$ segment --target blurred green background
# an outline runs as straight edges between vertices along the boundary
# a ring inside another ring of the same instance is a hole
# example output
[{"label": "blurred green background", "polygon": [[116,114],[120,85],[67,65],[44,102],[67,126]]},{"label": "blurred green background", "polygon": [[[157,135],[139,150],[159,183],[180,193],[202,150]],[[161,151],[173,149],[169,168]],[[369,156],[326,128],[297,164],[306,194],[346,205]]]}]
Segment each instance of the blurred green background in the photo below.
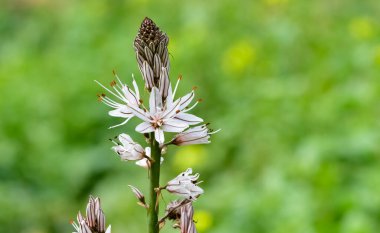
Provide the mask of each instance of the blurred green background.
[{"label": "blurred green background", "polygon": [[[136,201],[127,185],[132,184],[147,192],[147,172],[131,163],[121,162],[109,148],[113,145],[107,140],[122,132],[131,133],[141,144],[144,140],[133,132],[138,120],[134,120],[125,126],[110,130],[109,126],[120,123],[122,119],[112,118],[107,115],[109,108],[97,102],[96,93],[103,92],[93,79],[108,83],[113,80],[113,68],[128,83],[133,72],[142,87],[142,83],[131,44],[145,15],[150,17],[170,36],[171,77],[174,81],[179,73],[184,77],[179,94],[183,94],[198,85],[197,96],[205,100],[193,111],[222,132],[213,136],[211,145],[170,148],[163,166],[162,183],[189,167],[200,173],[205,193],[195,204],[197,226],[200,233],[254,232],[291,233],[367,233],[380,231],[380,81],[380,5],[378,0],[356,1],[323,0],[319,1],[285,0],[229,1],[225,0],[131,1],[18,0],[6,1],[2,0],[0,12],[0,232],[38,233],[43,232],[72,232],[69,220],[74,219],[78,210],[84,211],[89,194],[100,196],[108,223],[112,224],[113,232],[146,232],[146,214]],[[163,232],[175,232],[168,222]],[[171,196],[164,193],[166,203]]]}]

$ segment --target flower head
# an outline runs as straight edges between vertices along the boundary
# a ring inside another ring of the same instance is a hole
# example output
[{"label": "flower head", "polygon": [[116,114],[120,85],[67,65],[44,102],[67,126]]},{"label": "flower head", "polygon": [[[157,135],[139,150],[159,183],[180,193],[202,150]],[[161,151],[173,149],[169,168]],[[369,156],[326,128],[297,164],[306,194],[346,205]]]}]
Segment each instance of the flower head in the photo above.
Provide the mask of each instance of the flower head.
[{"label": "flower head", "polygon": [[75,233],[111,233],[111,224],[105,231],[105,216],[100,206],[100,200],[98,197],[94,198],[95,197],[90,196],[88,204],[86,210],[86,217],[83,217],[80,212],[78,213],[77,218],[78,223],[73,222],[72,224],[76,231]]},{"label": "flower head", "polygon": [[119,155],[122,160],[131,161],[144,159],[145,155],[150,154],[150,149],[148,146],[145,151],[142,146],[133,141],[131,137],[128,135],[123,133],[118,136],[118,140],[119,140],[121,144],[117,144],[115,141],[116,145],[111,148]]},{"label": "flower head", "polygon": [[200,196],[205,191],[197,185],[201,182],[198,182],[199,174],[191,175],[193,170],[189,167],[186,171],[180,174],[175,178],[167,183],[166,187],[165,187],[167,191],[171,192],[184,197],[187,199],[192,200],[196,200],[196,198]]},{"label": "flower head", "polygon": [[164,141],[164,132],[181,132],[187,128],[191,125],[199,123],[203,121],[202,119],[191,114],[185,113],[190,109],[185,109],[191,102],[194,96],[194,91],[177,100],[173,102],[172,95],[169,87],[168,97],[165,102],[165,106],[163,105],[162,98],[158,89],[154,87],[151,92],[149,102],[150,111],[137,108],[131,108],[132,112],[144,122],[140,124],[136,127],[136,131],[142,133],[147,133],[154,132],[156,141],[162,144]]}]

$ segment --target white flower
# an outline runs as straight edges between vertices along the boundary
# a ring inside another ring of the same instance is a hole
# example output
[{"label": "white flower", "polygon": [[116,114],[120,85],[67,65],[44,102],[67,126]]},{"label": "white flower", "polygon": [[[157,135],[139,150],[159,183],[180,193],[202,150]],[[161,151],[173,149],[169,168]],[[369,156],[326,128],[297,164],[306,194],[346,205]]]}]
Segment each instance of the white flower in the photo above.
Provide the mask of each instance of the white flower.
[{"label": "white flower", "polygon": [[146,154],[150,153],[150,149],[148,146],[149,151],[143,149],[143,147],[132,140],[132,139],[129,135],[125,134],[120,134],[118,137],[119,142],[120,140],[121,145],[120,145],[115,142],[116,146],[112,147],[112,148],[120,157],[123,160],[131,161],[136,160],[140,160],[144,158]]},{"label": "white flower", "polygon": [[105,231],[105,217],[103,212],[100,206],[100,200],[97,196],[97,198],[90,196],[88,206],[87,204],[86,213],[86,217],[84,218],[79,211],[77,218],[78,223],[72,222],[72,226],[77,230],[73,233],[111,233],[111,224]]},{"label": "white flower", "polygon": [[[140,166],[144,168],[148,168],[150,167],[150,163],[149,159],[147,159],[151,157],[151,151],[150,147],[146,147],[145,149],[145,153],[146,157],[136,162],[136,165]],[[162,157],[161,157],[160,164],[162,164],[163,160],[164,162],[164,158]],[[147,156],[148,158],[146,158]]]},{"label": "white flower", "polygon": [[95,80],[98,84],[119,100],[121,103],[118,102],[108,97],[104,94],[98,95],[100,101],[109,106],[115,109],[110,111],[109,110],[109,115],[116,117],[126,118],[126,120],[118,125],[113,126],[109,127],[112,128],[126,124],[134,115],[130,109],[130,105],[138,109],[140,105],[140,96],[138,87],[136,82],[133,77],[134,92],[132,91],[128,85],[122,83],[115,73],[115,77],[117,78],[118,82],[112,81],[110,86],[115,90],[112,91],[103,85],[99,82]]},{"label": "white flower", "polygon": [[191,175],[192,174],[192,170],[193,169],[189,168],[184,172],[182,173],[172,180],[168,182],[166,186],[165,187],[167,191],[171,192],[184,197],[187,199],[192,200],[196,200],[196,198],[204,192],[197,184],[200,184],[197,181],[199,177],[199,174]]},{"label": "white flower", "polygon": [[134,107],[130,107],[131,111],[144,122],[140,124],[136,127],[136,131],[142,133],[147,133],[154,132],[156,141],[162,144],[164,141],[164,132],[181,132],[187,128],[191,125],[197,124],[203,121],[202,119],[191,114],[186,113],[189,109],[185,109],[191,102],[194,96],[194,91],[193,91],[181,98],[173,102],[173,96],[171,92],[171,88],[169,88],[169,92],[165,102],[165,106],[163,106],[162,99],[159,90],[155,87],[153,87],[150,95],[149,104],[149,111]]},{"label": "white flower", "polygon": [[176,135],[171,142],[171,143],[176,145],[179,146],[185,145],[200,144],[205,144],[210,143],[209,139],[211,134],[213,134],[218,132],[221,130],[213,131],[209,129],[208,129],[206,124],[202,125],[201,125],[190,128]]}]

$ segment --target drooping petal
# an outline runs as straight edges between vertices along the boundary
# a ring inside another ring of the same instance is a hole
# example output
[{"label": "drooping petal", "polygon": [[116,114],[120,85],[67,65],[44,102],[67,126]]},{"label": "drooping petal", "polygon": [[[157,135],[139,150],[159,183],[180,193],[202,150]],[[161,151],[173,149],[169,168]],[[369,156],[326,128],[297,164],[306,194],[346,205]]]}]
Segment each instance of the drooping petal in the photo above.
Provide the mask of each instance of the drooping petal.
[{"label": "drooping petal", "polygon": [[154,127],[151,124],[147,122],[143,122],[139,124],[135,129],[137,132],[142,133],[147,133],[152,132],[154,131]]},{"label": "drooping petal", "polygon": [[149,102],[150,110],[150,114],[153,115],[158,111],[160,111],[162,108],[162,97],[160,95],[159,90],[155,87],[153,87],[151,92]]},{"label": "drooping petal", "polygon": [[194,125],[204,121],[200,118],[192,114],[191,114],[180,112],[173,118],[179,120],[189,125]]},{"label": "drooping petal", "polygon": [[160,144],[163,144],[164,142],[164,134],[162,129],[158,128],[156,128],[155,131],[155,137],[156,141]]},{"label": "drooping petal", "polygon": [[187,128],[188,128],[188,124],[187,124],[182,121],[174,119],[166,119],[163,125],[162,126],[162,130],[166,132],[181,132]]}]

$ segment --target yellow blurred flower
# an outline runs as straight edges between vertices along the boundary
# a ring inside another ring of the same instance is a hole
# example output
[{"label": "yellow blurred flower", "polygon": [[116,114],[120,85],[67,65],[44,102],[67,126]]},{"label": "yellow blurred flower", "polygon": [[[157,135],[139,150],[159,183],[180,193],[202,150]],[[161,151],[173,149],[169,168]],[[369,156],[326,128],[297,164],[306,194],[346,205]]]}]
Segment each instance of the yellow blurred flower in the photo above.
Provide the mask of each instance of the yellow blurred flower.
[{"label": "yellow blurred flower", "polygon": [[374,52],[374,62],[376,65],[380,65],[380,45],[379,45],[375,47]]},{"label": "yellow blurred flower", "polygon": [[239,41],[226,50],[222,58],[222,65],[225,72],[233,77],[238,77],[237,73],[238,74],[240,74],[250,66],[252,66],[254,62],[256,59],[256,49],[252,44],[251,42],[247,41]]},{"label": "yellow blurred flower", "polygon": [[349,30],[352,37],[359,39],[368,39],[372,37],[374,33],[374,26],[372,21],[367,17],[357,17],[359,18],[355,18],[350,22],[349,26]]},{"label": "yellow blurred flower", "polygon": [[204,232],[210,228],[212,226],[213,222],[213,217],[210,212],[202,210],[195,210],[193,219],[194,219],[196,223],[196,227],[199,232]]},{"label": "yellow blurred flower", "polygon": [[174,156],[173,164],[179,172],[180,171],[184,170],[191,167],[199,167],[203,165],[206,158],[207,154],[207,153],[206,149],[202,146],[183,146],[185,147],[180,147],[176,154]]}]

